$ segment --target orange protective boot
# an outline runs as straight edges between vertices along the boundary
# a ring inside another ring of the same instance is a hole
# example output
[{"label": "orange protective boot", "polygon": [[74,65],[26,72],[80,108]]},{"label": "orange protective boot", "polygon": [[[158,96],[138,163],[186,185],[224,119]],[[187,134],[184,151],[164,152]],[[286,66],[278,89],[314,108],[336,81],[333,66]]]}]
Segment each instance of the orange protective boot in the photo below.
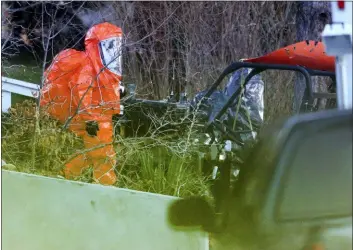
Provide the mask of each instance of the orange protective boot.
[{"label": "orange protective boot", "polygon": [[108,122],[98,122],[98,130],[96,136],[90,135],[87,133],[83,138],[85,145],[86,149],[92,149],[87,152],[87,154],[89,157],[90,161],[93,165],[94,171],[94,179],[98,182],[105,185],[113,185],[117,180],[117,178],[114,170],[116,163],[116,154],[113,145],[113,126],[111,121]]},{"label": "orange protective boot", "polygon": [[93,177],[95,181],[101,184],[106,185],[114,185],[117,181],[117,177],[114,170],[116,161],[107,160],[107,163],[101,162],[95,162],[94,167]]},{"label": "orange protective boot", "polygon": [[65,178],[69,179],[73,179],[79,177],[83,172],[83,171],[89,167],[89,162],[85,154],[79,154],[79,155],[72,159],[69,163],[65,164],[64,172],[65,176]]},{"label": "orange protective boot", "polygon": [[[76,135],[82,136],[85,146],[85,150],[86,152],[77,156],[65,165],[65,177],[71,179],[82,174],[85,169],[92,165],[94,170],[93,175],[94,180],[103,185],[112,185],[116,183],[117,179],[114,169],[116,164],[116,154],[113,145],[113,125],[111,121],[105,121],[112,118],[108,117],[99,122],[95,121],[91,121],[87,122],[82,120],[80,116],[78,115],[70,126],[70,128]],[[82,130],[88,124],[90,124],[88,129]]]}]

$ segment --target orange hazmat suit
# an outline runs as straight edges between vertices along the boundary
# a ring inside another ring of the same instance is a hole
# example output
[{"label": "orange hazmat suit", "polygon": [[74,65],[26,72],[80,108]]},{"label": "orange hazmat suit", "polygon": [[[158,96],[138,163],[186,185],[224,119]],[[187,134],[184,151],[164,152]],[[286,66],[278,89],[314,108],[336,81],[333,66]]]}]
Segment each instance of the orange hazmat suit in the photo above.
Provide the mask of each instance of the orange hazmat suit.
[{"label": "orange hazmat suit", "polygon": [[50,115],[64,124],[68,123],[68,129],[83,138],[85,148],[84,152],[75,157],[66,164],[64,169],[65,177],[70,179],[79,176],[83,170],[92,165],[94,170],[93,175],[94,180],[105,185],[111,185],[118,181],[114,170],[116,163],[116,158],[113,146],[113,132],[112,115],[121,113],[120,98],[120,84],[122,77],[121,56],[122,29],[114,25],[106,22],[95,25],[88,30],[85,39],[85,51],[79,51],[72,49],[67,49],[59,53],[55,58],[44,74],[45,79],[41,93],[40,105],[45,108]]}]

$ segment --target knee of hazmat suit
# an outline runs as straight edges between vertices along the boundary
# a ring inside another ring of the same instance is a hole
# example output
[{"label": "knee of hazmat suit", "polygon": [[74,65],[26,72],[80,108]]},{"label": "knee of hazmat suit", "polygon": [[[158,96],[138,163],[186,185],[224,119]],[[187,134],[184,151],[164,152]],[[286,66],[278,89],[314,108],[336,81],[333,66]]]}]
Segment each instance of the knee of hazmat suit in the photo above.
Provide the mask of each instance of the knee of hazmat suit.
[{"label": "knee of hazmat suit", "polygon": [[[85,51],[79,51],[72,49],[68,49],[61,52],[55,57],[52,63],[44,74],[45,80],[42,92],[41,101],[40,105],[46,108],[50,115],[64,123],[70,120],[69,129],[84,139],[85,147],[93,150],[84,156],[79,156],[75,158],[66,165],[65,174],[72,172],[73,175],[79,175],[89,161],[93,165],[96,170],[95,179],[99,177],[104,184],[113,184],[116,180],[115,174],[112,170],[115,164],[114,148],[108,144],[113,142],[112,115],[120,113],[120,84],[122,77],[121,55],[122,33],[122,29],[110,23],[104,22],[96,25],[90,28],[87,33],[85,39]],[[88,121],[93,121],[97,122],[97,128],[98,132],[91,136],[86,130]],[[102,144],[106,146],[94,149]],[[103,162],[103,158],[110,158]]]}]

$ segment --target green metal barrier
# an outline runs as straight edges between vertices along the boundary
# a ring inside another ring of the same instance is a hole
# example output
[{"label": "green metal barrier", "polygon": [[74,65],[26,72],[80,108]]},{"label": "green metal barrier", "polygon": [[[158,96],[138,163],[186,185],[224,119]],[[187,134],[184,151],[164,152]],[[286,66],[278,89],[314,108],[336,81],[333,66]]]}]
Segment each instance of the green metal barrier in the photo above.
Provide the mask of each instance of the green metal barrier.
[{"label": "green metal barrier", "polygon": [[198,231],[180,232],[169,227],[166,218],[168,205],[176,198],[167,196],[105,186],[63,180],[2,170],[2,250],[116,250],[175,250],[179,249],[186,250],[209,250],[207,234]]}]

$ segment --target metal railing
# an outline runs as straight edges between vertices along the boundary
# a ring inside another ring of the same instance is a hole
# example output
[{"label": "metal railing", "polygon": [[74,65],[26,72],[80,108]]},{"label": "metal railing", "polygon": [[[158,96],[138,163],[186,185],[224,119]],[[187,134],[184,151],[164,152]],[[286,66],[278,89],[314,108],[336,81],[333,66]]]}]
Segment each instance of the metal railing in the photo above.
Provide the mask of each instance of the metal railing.
[{"label": "metal railing", "polygon": [[34,98],[38,98],[40,89],[40,86],[37,84],[31,83],[6,77],[2,77],[1,79],[2,85],[2,89],[1,93],[2,99],[2,112],[3,112],[7,113],[9,108],[11,107],[12,99],[12,93]]},{"label": "metal railing", "polygon": [[[40,90],[40,88],[39,84],[36,84],[23,81],[10,78],[6,77],[2,77],[1,82],[2,80],[2,89],[1,93],[2,99],[2,112],[7,113],[9,108],[11,107],[12,99],[12,93],[34,98],[38,98]],[[120,115],[122,115],[124,110],[124,106],[120,104]]]}]

